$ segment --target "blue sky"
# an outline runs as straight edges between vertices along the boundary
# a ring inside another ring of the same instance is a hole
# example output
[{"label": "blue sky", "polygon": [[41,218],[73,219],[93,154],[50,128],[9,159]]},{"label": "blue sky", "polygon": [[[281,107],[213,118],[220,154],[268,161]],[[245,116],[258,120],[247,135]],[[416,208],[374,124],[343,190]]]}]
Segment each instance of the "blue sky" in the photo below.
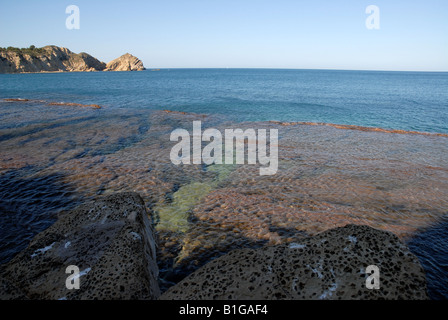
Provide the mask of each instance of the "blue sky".
[{"label": "blue sky", "polygon": [[[50,44],[67,47],[75,52],[86,52],[106,62],[128,52],[140,58],[147,68],[208,68],[219,67],[242,68],[283,68],[448,71],[448,0],[315,0],[311,1],[289,0],[222,0],[102,1],[20,0],[10,1],[0,0],[0,46],[28,47],[31,43],[39,47]],[[78,5],[80,12],[80,30],[68,30],[65,25],[67,5]],[[380,30],[368,30],[364,24],[368,16],[365,11],[367,6],[373,4],[380,8]]]}]

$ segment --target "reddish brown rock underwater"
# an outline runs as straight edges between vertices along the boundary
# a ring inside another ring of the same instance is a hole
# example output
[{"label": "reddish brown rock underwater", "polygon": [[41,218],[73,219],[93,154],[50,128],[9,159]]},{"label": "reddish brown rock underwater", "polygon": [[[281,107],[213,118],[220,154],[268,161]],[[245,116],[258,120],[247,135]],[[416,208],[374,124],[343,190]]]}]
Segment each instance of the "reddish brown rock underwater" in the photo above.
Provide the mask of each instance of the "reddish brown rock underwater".
[{"label": "reddish brown rock underwater", "polygon": [[329,123],[311,122],[289,122],[273,121],[269,122],[277,124],[284,126],[305,125],[322,126],[329,126],[340,129],[356,130],[368,132],[382,132],[386,133],[407,134],[417,134],[422,135],[435,136],[448,137],[448,134],[440,133],[433,133],[414,131],[400,130],[392,129],[388,129],[373,127],[369,127],[353,125],[345,125]]},{"label": "reddish brown rock underwater", "polygon": [[[312,236],[328,229],[349,224],[362,224],[393,233],[403,240],[436,222],[446,213],[448,194],[448,139],[444,136],[420,134],[398,134],[365,130],[341,130],[333,126],[321,125],[284,125],[270,122],[242,123],[225,122],[222,118],[177,112],[157,111],[150,114],[127,110],[111,111],[108,117],[91,117],[97,110],[88,108],[45,108],[47,123],[41,123],[42,112],[37,103],[31,103],[25,114],[5,108],[4,118],[16,123],[17,117],[36,122],[24,127],[11,127],[0,130],[0,173],[23,172],[26,179],[39,179],[53,173],[59,173],[62,186],[70,186],[78,197],[89,197],[123,191],[137,191],[159,219],[162,211],[185,220],[180,222],[186,231],[158,230],[160,244],[158,254],[162,277],[168,281],[196,269],[211,259],[237,248],[290,243],[294,238]],[[175,166],[170,160],[170,151],[175,142],[170,142],[170,133],[177,128],[191,129],[193,120],[202,120],[203,128],[214,127],[222,132],[226,128],[275,128],[279,130],[279,169],[276,175],[260,177],[257,165],[220,166],[188,165]],[[196,202],[190,200],[197,196],[198,186],[204,195]],[[20,181],[13,180],[10,185],[20,185]],[[61,120],[59,113],[62,109],[65,117]]]},{"label": "reddish brown rock underwater", "polygon": [[84,104],[68,102],[51,102],[43,100],[26,99],[18,98],[6,98],[2,101],[9,102],[28,102],[44,104],[52,106],[70,106],[85,107],[89,107],[97,109],[101,109],[101,106],[97,104]]}]

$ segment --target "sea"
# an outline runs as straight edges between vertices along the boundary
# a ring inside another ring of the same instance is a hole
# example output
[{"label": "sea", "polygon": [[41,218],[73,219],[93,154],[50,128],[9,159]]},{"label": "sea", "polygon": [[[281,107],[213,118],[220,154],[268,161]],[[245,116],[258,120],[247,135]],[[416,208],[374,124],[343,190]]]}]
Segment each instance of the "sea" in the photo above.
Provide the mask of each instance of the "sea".
[{"label": "sea", "polygon": [[[11,74],[0,74],[0,264],[7,262],[27,246],[33,237],[56,221],[58,214],[97,197],[120,191],[135,191],[141,195],[152,215],[160,242],[158,256],[162,289],[167,288],[207,262],[236,248],[261,246],[289,242],[349,223],[365,224],[396,234],[418,258],[427,275],[429,295],[433,299],[448,299],[448,72],[415,72],[261,69],[155,69],[136,72],[94,72]],[[270,176],[260,176],[256,166],[249,164],[203,165],[174,165],[169,156],[174,143],[170,138],[171,131],[181,128],[191,131],[193,121],[201,121],[204,128],[215,128],[223,132],[227,128],[279,129],[278,172]]]}]

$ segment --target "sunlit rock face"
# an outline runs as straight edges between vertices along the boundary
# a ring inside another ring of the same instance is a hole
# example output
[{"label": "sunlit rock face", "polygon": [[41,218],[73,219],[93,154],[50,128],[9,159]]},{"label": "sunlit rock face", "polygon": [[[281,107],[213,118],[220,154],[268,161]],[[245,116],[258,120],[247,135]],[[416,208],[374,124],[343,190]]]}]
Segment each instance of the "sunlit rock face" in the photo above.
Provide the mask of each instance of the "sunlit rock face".
[{"label": "sunlit rock face", "polygon": [[104,71],[138,71],[145,70],[143,62],[136,57],[128,53],[123,55],[118,58],[111,61],[107,64],[85,52],[75,53],[67,48],[51,45],[32,50],[31,49],[19,50],[10,50],[4,49],[0,50],[0,73],[25,73],[48,72],[81,72]]},{"label": "sunlit rock face", "polygon": [[41,50],[34,54],[32,53],[22,53],[10,51],[0,51],[0,73],[12,73],[35,72],[62,72],[85,71],[102,71],[106,66],[106,64],[88,54],[83,52],[78,54],[73,52],[66,48],[54,46],[44,46]]},{"label": "sunlit rock face", "polygon": [[111,61],[112,62],[107,63],[105,71],[140,71],[145,70],[145,67],[143,66],[143,62],[136,57],[128,53],[126,53],[118,58]]}]

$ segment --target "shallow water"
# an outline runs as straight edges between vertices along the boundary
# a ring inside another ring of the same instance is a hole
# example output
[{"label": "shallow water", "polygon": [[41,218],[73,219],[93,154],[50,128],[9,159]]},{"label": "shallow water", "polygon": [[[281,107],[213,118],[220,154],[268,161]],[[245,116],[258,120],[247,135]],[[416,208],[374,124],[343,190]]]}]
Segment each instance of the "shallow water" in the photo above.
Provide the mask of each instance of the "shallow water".
[{"label": "shallow water", "polygon": [[[444,272],[446,268],[446,232],[438,232],[439,243],[433,241],[434,236],[425,236],[442,221],[448,206],[448,138],[443,136],[362,131],[321,125],[290,125],[268,122],[235,122],[222,116],[144,110],[98,109],[64,106],[52,106],[35,102],[0,102],[2,121],[0,132],[0,161],[1,255],[2,262],[6,262],[29,242],[33,236],[53,223],[58,211],[69,209],[81,202],[101,195],[122,191],[136,191],[143,197],[155,221],[159,239],[158,257],[163,290],[206,262],[233,249],[282,243],[349,223],[362,224],[393,232],[404,241],[410,241],[415,253],[425,261],[424,265],[430,274],[432,297],[447,298]],[[212,127],[224,132],[225,128],[279,129],[279,169],[274,176],[259,176],[259,165],[173,165],[170,160],[170,150],[175,143],[168,138],[173,129],[182,128],[192,132],[192,120],[202,120],[203,128]]]},{"label": "shallow water", "polygon": [[[158,259],[161,272],[161,288],[165,289],[208,261],[233,249],[283,243],[349,223],[364,224],[392,232],[406,242],[421,261],[427,273],[431,298],[448,300],[447,235],[446,221],[448,204],[448,75],[444,73],[397,73],[301,70],[163,70],[159,72],[87,73],[0,75],[0,263],[6,262],[26,246],[35,235],[52,224],[61,210],[68,210],[89,199],[119,191],[136,191],[142,196],[155,222],[159,243]],[[170,142],[170,132],[181,127],[192,133],[193,120],[201,120],[203,128],[230,129],[279,129],[279,168],[274,176],[259,176],[259,165],[174,165],[170,160],[170,152],[175,142]],[[50,105],[51,101],[101,105],[101,109],[72,105]],[[4,98],[26,98],[30,101],[5,101]],[[432,134],[407,133],[402,130],[424,132]],[[164,108],[181,112],[164,112]]]},{"label": "shallow water", "polygon": [[448,133],[448,72],[389,72],[367,71],[316,70],[247,69],[163,69],[155,72],[149,70],[137,73],[127,72],[62,73],[50,74],[0,74],[0,98],[22,98],[72,102],[87,104],[95,103],[110,108],[156,110],[169,109],[179,111],[221,115],[228,117],[235,121],[304,121],[343,124],[429,132]]}]

